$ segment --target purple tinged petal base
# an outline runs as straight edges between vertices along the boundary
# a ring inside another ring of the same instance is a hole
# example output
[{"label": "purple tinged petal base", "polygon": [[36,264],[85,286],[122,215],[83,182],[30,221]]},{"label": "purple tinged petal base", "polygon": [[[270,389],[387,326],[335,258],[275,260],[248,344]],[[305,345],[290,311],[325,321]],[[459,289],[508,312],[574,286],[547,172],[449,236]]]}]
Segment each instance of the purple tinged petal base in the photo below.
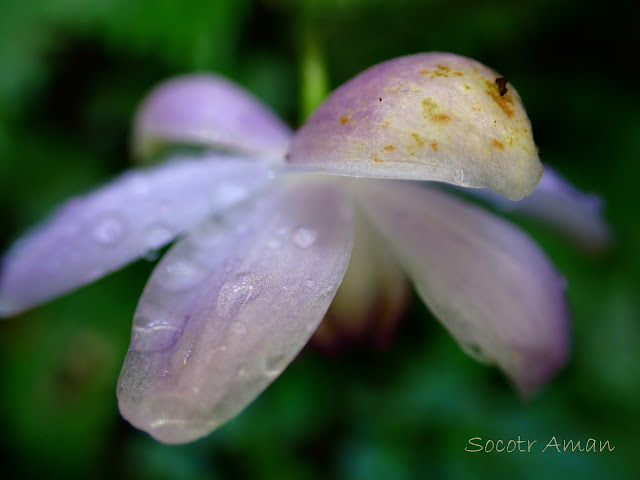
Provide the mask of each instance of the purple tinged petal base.
[{"label": "purple tinged petal base", "polygon": [[521,231],[487,212],[465,203],[446,193],[418,185],[387,181],[369,181],[360,185],[358,200],[374,224],[387,240],[388,244],[411,279],[421,297],[467,353],[482,361],[498,364],[525,397],[534,392],[565,364],[569,342],[569,323],[564,293],[565,283],[539,248]]},{"label": "purple tinged petal base", "polygon": [[304,179],[285,178],[263,195],[203,224],[171,249],[154,271],[135,313],[131,344],[119,379],[118,394],[120,412],[130,422],[164,443],[185,443],[206,435],[241,411],[276,378],[306,343],[320,322],[331,302],[347,268],[353,236],[353,200],[337,179],[321,180],[308,176]]}]

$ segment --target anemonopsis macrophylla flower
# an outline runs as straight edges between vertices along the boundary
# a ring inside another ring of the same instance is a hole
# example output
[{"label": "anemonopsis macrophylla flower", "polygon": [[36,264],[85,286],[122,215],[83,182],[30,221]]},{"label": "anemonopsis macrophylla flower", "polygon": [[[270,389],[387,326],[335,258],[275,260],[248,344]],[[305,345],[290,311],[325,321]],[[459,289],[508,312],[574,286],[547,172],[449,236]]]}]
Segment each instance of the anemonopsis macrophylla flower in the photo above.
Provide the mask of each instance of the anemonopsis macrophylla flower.
[{"label": "anemonopsis macrophylla flower", "polygon": [[280,374],[307,342],[332,304],[334,318],[361,318],[381,291],[398,288],[389,301],[391,311],[402,301],[405,273],[423,300],[467,352],[484,361],[498,365],[525,396],[538,388],[565,362],[568,348],[568,322],[562,278],[538,247],[519,229],[443,190],[408,180],[430,180],[466,187],[490,189],[515,201],[533,192],[542,174],[529,121],[516,91],[491,70],[476,61],[450,54],[426,53],[390,60],[362,73],[332,93],[295,134],[240,87],[213,75],[187,76],[166,82],[151,93],[136,117],[134,150],[147,155],[164,143],[195,143],[209,147],[202,155],[176,156],[166,163],[148,169],[129,172],[93,193],[68,201],[48,220],[16,243],[4,258],[0,287],[0,313],[10,315],[84,285],[177,238],[176,243],[158,263],[143,292],[134,317],[131,342],[119,380],[117,392],[121,414],[134,425],[166,443],[182,443],[204,436],[238,413]]}]

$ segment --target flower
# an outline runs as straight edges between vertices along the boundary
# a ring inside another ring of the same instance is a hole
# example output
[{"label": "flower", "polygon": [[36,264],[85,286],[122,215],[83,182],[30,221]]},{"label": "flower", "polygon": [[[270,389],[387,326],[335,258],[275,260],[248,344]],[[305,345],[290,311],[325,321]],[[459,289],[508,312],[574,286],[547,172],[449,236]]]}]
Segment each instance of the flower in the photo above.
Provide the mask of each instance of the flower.
[{"label": "flower", "polygon": [[[347,282],[334,306],[337,316],[357,318],[381,290],[400,286],[404,270],[420,296],[466,351],[484,361],[497,364],[525,396],[533,392],[565,362],[568,346],[568,323],[563,281],[544,254],[525,234],[502,220],[435,187],[406,180],[431,180],[465,187],[488,188],[515,201],[533,192],[542,174],[528,119],[516,91],[494,72],[476,61],[450,54],[430,53],[398,58],[370,68],[335,91],[295,134],[244,90],[214,75],[180,77],[157,88],[142,105],[135,123],[134,152],[148,156],[166,142],[195,143],[209,148],[203,155],[181,156],[149,169],[132,171],[90,194],[69,201],[46,222],[17,242],[5,256],[0,284],[0,314],[11,315],[97,279],[177,237],[177,241],[157,265],[141,297],[133,321],[131,342],[117,387],[120,412],[130,423],[166,443],[184,443],[203,436],[237,414],[279,375],[310,338],[330,306],[346,273]],[[357,249],[347,273],[354,235]]]}]

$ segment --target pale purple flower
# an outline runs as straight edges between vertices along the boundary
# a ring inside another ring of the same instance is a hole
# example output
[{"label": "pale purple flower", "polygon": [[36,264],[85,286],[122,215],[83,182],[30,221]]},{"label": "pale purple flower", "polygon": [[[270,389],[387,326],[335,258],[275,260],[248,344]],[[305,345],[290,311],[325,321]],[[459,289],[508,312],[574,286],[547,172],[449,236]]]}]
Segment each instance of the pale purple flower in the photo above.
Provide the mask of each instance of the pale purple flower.
[{"label": "pale purple flower", "polygon": [[[142,295],[134,317],[131,342],[118,385],[119,410],[128,421],[166,443],[183,443],[203,436],[240,412],[285,369],[315,331],[345,278],[334,305],[339,317],[358,317],[383,290],[399,288],[396,297],[402,296],[405,272],[424,301],[466,351],[485,362],[497,364],[525,396],[534,391],[564,364],[568,348],[568,323],[563,280],[537,246],[523,232],[478,207],[466,203],[447,192],[406,180],[432,180],[472,188],[486,187],[515,201],[533,192],[542,174],[528,119],[516,91],[509,85],[506,93],[496,84],[497,74],[478,62],[451,54],[429,53],[395,59],[371,68],[336,90],[295,134],[240,87],[213,75],[176,78],[151,92],[136,118],[134,150],[147,155],[164,142],[197,143],[211,148],[207,154],[177,157],[157,167],[129,172],[93,193],[69,201],[46,222],[17,242],[6,255],[0,280],[0,313],[10,315],[82,286],[177,238],[176,243],[158,263]],[[349,265],[354,235],[356,250]]]}]

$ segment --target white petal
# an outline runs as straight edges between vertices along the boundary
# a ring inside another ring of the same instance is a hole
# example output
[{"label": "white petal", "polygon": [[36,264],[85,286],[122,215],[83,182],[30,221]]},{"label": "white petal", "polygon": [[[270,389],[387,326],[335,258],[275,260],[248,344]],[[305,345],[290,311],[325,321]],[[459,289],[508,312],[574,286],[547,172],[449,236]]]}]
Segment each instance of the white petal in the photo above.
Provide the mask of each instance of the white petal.
[{"label": "white petal", "polygon": [[360,203],[383,235],[413,281],[418,292],[434,313],[467,352],[489,362],[497,363],[507,374],[523,394],[531,393],[545,381],[564,363],[568,348],[568,322],[564,294],[564,283],[543,253],[528,237],[514,227],[478,208],[468,205],[448,194],[422,186],[389,181],[381,182],[371,181],[362,185],[359,198]]},{"label": "white petal", "polygon": [[309,339],[324,315],[342,279],[348,263],[353,233],[352,200],[340,183],[334,181],[284,178],[262,197],[241,205],[214,221],[209,221],[174,246],[156,268],[139,303],[134,320],[131,345],[119,380],[118,395],[121,414],[132,424],[165,443],[183,443],[203,436],[237,414],[277,377]]},{"label": "white petal", "polygon": [[180,233],[203,219],[209,214],[239,201],[267,182],[268,178],[266,167],[252,160],[215,156],[192,158],[161,165],[146,171],[131,171],[93,192],[70,200],[55,212],[50,219],[21,238],[8,252],[3,260],[0,282],[0,315],[13,314],[89,283],[164,245]]}]

